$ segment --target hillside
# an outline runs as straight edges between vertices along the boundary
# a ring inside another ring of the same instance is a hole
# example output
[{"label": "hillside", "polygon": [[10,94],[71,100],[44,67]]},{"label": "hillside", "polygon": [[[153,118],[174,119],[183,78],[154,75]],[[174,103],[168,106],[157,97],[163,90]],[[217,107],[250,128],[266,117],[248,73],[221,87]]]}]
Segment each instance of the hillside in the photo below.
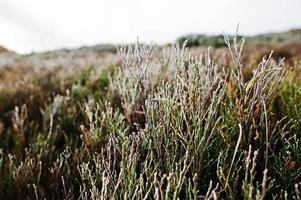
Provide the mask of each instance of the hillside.
[{"label": "hillside", "polygon": [[[301,29],[293,29],[285,32],[275,33],[269,33],[251,36],[246,36],[245,39],[248,44],[257,44],[274,45],[278,43],[285,44],[297,43],[300,44],[301,42]],[[189,34],[178,38],[178,42],[183,44],[185,40],[186,41],[186,45],[189,46],[203,46],[222,47],[226,47],[225,40],[224,42],[224,37],[222,34],[216,35],[194,34]],[[237,37],[241,38],[244,37],[240,35]]]},{"label": "hillside", "polygon": [[276,42],[285,43],[295,43],[293,42],[301,43],[301,29],[293,29],[288,31],[279,33],[269,33],[258,35],[251,37],[247,37],[247,38],[257,42],[267,42],[278,43]]},{"label": "hillside", "polygon": [[[5,48],[0,46],[0,52],[7,52],[4,54],[0,54],[0,69],[2,73],[2,78],[4,78],[4,74],[7,70],[2,69],[13,69],[13,71],[18,71],[18,69],[23,69],[21,74],[25,75],[32,72],[47,71],[66,66],[68,66],[68,69],[74,68],[78,70],[83,68],[87,65],[110,65],[106,62],[111,62],[110,60],[114,60],[113,64],[116,60],[116,47],[109,45],[97,45],[93,46],[87,46],[76,49],[63,49],[40,53],[34,53],[26,55],[19,55],[9,51]],[[284,57],[286,58],[286,62],[292,65],[294,61],[300,57],[301,47],[301,29],[297,29],[279,33],[271,33],[253,36],[245,38],[246,42],[244,50],[253,52],[251,58],[247,52],[245,58],[247,63],[257,64],[262,57],[268,55],[272,49],[274,52],[274,58],[278,59]],[[213,48],[212,52],[217,52],[218,56],[220,52],[224,54],[226,46],[223,35],[211,36],[201,34],[199,35],[194,34],[185,36],[179,38],[178,41],[181,45],[185,41],[187,41],[186,45],[192,49],[193,54],[197,55],[206,51],[207,47],[211,46]],[[6,77],[13,78],[7,75]],[[256,63],[252,63],[253,60]],[[10,80],[15,80],[14,78]]]}]

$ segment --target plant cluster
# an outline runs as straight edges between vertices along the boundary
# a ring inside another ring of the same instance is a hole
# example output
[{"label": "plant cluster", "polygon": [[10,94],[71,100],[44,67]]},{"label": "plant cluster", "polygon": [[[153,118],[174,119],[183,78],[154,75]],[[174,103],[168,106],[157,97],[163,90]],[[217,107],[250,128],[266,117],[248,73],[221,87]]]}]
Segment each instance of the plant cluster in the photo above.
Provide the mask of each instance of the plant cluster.
[{"label": "plant cluster", "polygon": [[0,199],[280,199],[300,199],[301,175],[301,116],[301,97],[300,64],[286,69],[282,60],[276,63],[271,54],[261,60],[258,66],[253,68],[251,76],[246,78],[242,57],[244,43],[224,37],[224,41],[228,48],[231,61],[227,62],[227,66],[219,65],[212,58],[210,48],[204,56],[193,56],[187,48],[176,45],[158,50],[149,45],[142,44],[121,47],[117,50],[121,60],[121,65],[103,69],[93,66],[83,69],[73,78],[47,79],[41,78],[32,93],[24,93],[28,97],[11,104],[8,98],[15,99],[18,94],[0,98],[2,116],[0,123]]}]

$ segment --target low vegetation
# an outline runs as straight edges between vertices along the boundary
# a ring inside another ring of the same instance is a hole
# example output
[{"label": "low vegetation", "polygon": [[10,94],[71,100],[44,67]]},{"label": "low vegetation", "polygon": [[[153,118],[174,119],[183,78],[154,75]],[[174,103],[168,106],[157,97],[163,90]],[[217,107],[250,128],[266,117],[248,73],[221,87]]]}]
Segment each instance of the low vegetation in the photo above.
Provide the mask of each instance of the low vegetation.
[{"label": "low vegetation", "polygon": [[178,39],[178,43],[181,45],[185,44],[187,47],[206,46],[210,46],[218,48],[221,47],[225,47],[227,46],[224,40],[224,39],[223,35],[211,36],[200,34],[192,34],[185,36],[181,37]]},{"label": "low vegetation", "polygon": [[118,61],[101,68],[95,65],[66,72],[64,67],[52,69],[25,79],[19,83],[9,84],[7,79],[3,83],[8,87],[1,87],[0,102],[0,199],[294,199],[301,199],[301,188],[301,64],[299,55],[293,53],[288,62],[282,59],[282,54],[276,55],[272,53],[261,54],[252,47],[243,48],[244,39],[226,37],[222,40],[228,49],[209,49],[201,56],[192,49],[185,48],[180,44],[162,48],[142,44],[120,47],[116,56]]}]

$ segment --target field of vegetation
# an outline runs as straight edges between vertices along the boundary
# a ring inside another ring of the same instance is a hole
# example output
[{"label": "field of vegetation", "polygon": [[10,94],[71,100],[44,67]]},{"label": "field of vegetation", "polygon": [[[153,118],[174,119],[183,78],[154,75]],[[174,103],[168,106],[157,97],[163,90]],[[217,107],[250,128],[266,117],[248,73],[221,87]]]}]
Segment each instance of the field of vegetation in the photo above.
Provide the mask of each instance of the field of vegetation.
[{"label": "field of vegetation", "polygon": [[0,199],[269,199],[301,199],[301,30],[294,30],[281,34],[270,34],[253,37],[210,37],[203,35],[190,35],[180,38],[177,44],[161,46],[142,44],[120,46],[115,49],[111,47],[84,48],[76,50],[62,50],[40,54],[18,55],[5,49],[0,54]]}]

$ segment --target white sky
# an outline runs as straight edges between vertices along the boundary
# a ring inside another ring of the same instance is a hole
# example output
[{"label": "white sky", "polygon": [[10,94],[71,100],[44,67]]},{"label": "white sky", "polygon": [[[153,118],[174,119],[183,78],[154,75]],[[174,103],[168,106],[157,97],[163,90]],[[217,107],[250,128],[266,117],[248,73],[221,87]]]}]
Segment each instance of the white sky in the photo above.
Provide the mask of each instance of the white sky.
[{"label": "white sky", "polygon": [[238,23],[240,23],[240,34],[254,34],[272,31],[281,31],[301,27],[301,0],[183,0],[0,0],[0,44],[20,53],[28,53],[32,51],[41,51],[65,47],[75,47],[103,43],[112,43],[135,42],[137,38],[141,41],[160,43],[169,42],[184,34],[191,33],[230,33],[235,31]]}]

